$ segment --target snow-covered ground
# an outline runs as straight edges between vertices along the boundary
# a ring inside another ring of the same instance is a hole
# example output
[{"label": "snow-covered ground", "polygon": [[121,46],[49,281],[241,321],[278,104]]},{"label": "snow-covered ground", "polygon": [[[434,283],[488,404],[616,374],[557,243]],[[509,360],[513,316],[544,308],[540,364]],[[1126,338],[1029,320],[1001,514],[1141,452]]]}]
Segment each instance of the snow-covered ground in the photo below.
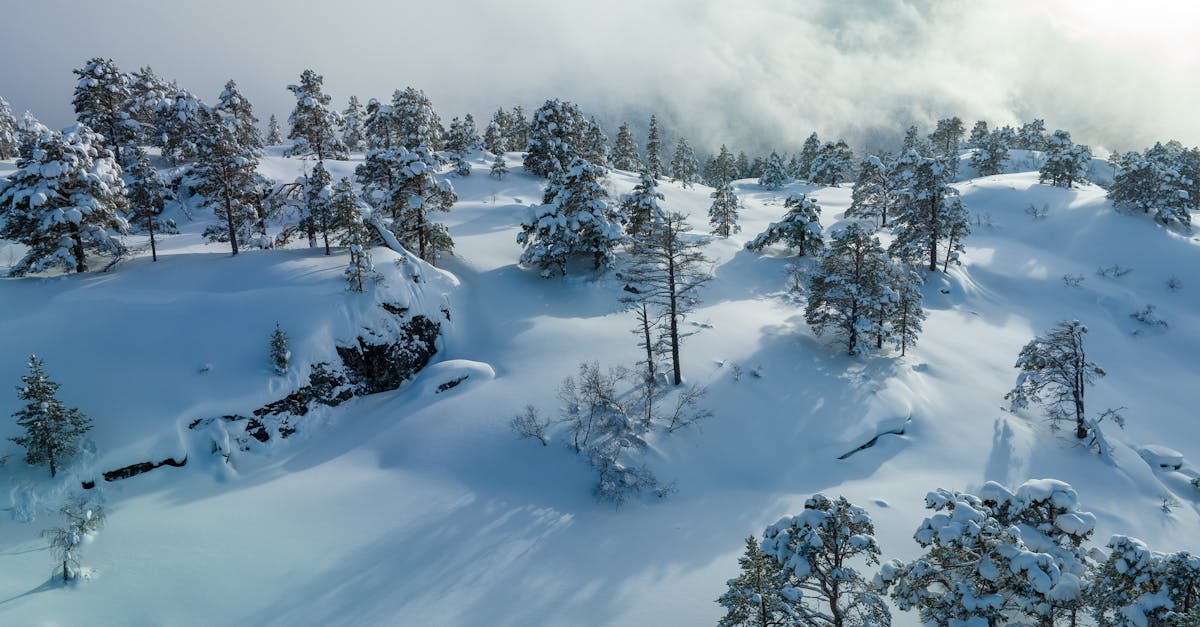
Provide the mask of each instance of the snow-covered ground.
[{"label": "snow-covered ground", "polygon": [[[186,426],[192,419],[250,410],[299,386],[306,364],[329,358],[334,341],[351,337],[376,299],[343,291],[344,252],[302,248],[229,255],[225,245],[202,243],[196,222],[163,240],[157,265],[144,255],[103,274],[0,280],[0,383],[16,384],[30,352],[40,355],[68,405],[78,405],[95,420],[94,445],[59,481],[21,463],[17,446],[4,443],[0,506],[0,624],[527,625],[712,625],[722,613],[714,601],[736,571],[743,538],[800,509],[811,493],[843,494],[872,513],[885,558],[912,558],[926,492],[939,487],[973,491],[990,479],[1013,486],[1029,478],[1054,477],[1072,484],[1098,520],[1097,545],[1115,531],[1140,537],[1158,550],[1198,549],[1200,493],[1188,484],[1200,461],[1196,384],[1200,377],[1200,239],[1164,231],[1145,216],[1115,213],[1099,187],[1065,190],[1039,185],[1035,171],[1006,174],[959,183],[973,222],[963,266],[927,282],[925,332],[910,353],[846,357],[832,339],[814,337],[787,286],[789,259],[779,250],[751,254],[741,246],[782,215],[787,193],[810,190],[821,203],[826,228],[841,222],[851,189],[790,186],[773,192],[741,180],[741,234],[707,244],[716,279],[706,287],[683,348],[684,378],[708,387],[706,423],[656,440],[648,464],[679,491],[664,500],[635,500],[618,509],[593,501],[593,474],[583,459],[555,443],[546,448],[511,435],[508,420],[528,402],[554,412],[556,383],[586,360],[629,365],[638,358],[630,315],[620,307],[621,284],[608,273],[545,280],[516,266],[518,225],[530,203],[541,201],[541,180],[525,175],[514,152],[505,181],[487,178],[488,161],[478,154],[468,178],[451,177],[461,201],[445,217],[457,251],[422,291],[408,287],[389,250],[375,249],[376,264],[389,274],[383,289],[454,311],[435,364],[397,391],[364,397],[321,412],[295,436],[238,456],[232,469],[200,448]],[[1060,319],[1085,321],[1089,355],[1109,373],[1089,391],[1089,408],[1124,407],[1129,426],[1106,431],[1117,447],[1110,463],[1048,428],[1042,418],[1003,411],[1019,348]],[[186,452],[190,463],[99,486],[109,523],[84,550],[92,580],[64,589],[49,580],[51,560],[40,531],[55,524],[54,509],[66,493],[102,470]],[[663,184],[666,208],[685,212],[698,232],[706,231],[710,188]],[[267,339],[276,321],[290,332],[296,369],[275,377],[267,360]],[[303,163],[277,156],[265,157],[262,171],[276,179],[292,179]],[[1160,468],[1161,455],[1138,455],[1146,445],[1168,446],[1185,457],[1180,471]],[[1169,327],[1151,329],[1129,316],[1149,303]],[[466,384],[435,394],[448,371],[474,373]],[[1117,264],[1133,270],[1120,279],[1097,276],[1097,269]],[[628,192],[635,178],[614,172],[612,192]],[[16,394],[0,394],[0,417],[18,409]],[[841,460],[878,433],[905,430]],[[335,178],[352,171],[352,161],[330,167]],[[15,435],[15,424],[0,419],[0,437]],[[1078,288],[1065,285],[1064,274],[1085,276]],[[897,624],[916,624],[915,615],[896,613]],[[1040,220],[1025,212],[1030,205],[1048,210]],[[0,264],[16,253],[0,246]]]}]

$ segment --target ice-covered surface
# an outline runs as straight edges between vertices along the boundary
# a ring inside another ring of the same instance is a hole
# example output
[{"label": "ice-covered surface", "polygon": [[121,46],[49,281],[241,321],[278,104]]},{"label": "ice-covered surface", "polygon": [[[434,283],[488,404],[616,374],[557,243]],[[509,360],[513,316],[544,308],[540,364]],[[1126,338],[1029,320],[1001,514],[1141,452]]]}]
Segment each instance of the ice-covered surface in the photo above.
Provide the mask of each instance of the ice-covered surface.
[{"label": "ice-covered surface", "polygon": [[[514,152],[504,181],[487,178],[491,159],[475,154],[470,178],[452,178],[461,201],[445,217],[457,250],[424,290],[412,291],[386,249],[376,249],[376,264],[391,273],[385,288],[437,308],[444,293],[453,316],[435,363],[398,391],[360,398],[321,413],[311,430],[238,459],[235,469],[195,451],[184,469],[168,468],[100,487],[110,520],[83,554],[94,579],[67,591],[48,582],[52,562],[40,535],[66,490],[96,470],[179,452],[187,419],[251,409],[292,391],[303,379],[302,367],[276,378],[267,359],[267,339],[276,320],[289,332],[297,365],[330,358],[334,341],[348,337],[373,301],[343,291],[344,253],[297,248],[229,256],[225,245],[203,243],[199,223],[163,240],[160,263],[137,257],[104,274],[0,281],[0,384],[18,381],[28,352],[42,356],[64,399],[95,418],[94,449],[55,483],[20,462],[15,446],[4,443],[0,510],[0,623],[127,624],[713,624],[721,613],[714,600],[735,572],[743,538],[801,510],[812,493],[843,494],[872,515],[885,558],[910,559],[919,552],[911,536],[926,515],[924,495],[937,487],[977,492],[988,480],[1015,487],[1031,478],[1054,477],[1074,486],[1081,509],[1095,514],[1097,545],[1116,531],[1140,537],[1157,550],[1197,549],[1197,493],[1184,481],[1158,475],[1135,452],[1144,443],[1170,442],[1189,458],[1200,456],[1200,423],[1193,420],[1200,345],[1199,245],[1194,237],[1164,231],[1145,216],[1114,213],[1097,186],[1066,190],[1038,185],[1036,171],[1007,174],[959,183],[974,223],[962,266],[928,281],[926,330],[910,354],[849,357],[804,325],[802,304],[785,294],[787,257],[745,251],[742,245],[784,214],[783,201],[791,191],[811,193],[821,204],[826,229],[841,222],[851,189],[790,185],[774,192],[740,180],[742,233],[707,245],[717,278],[704,289],[683,352],[685,378],[708,387],[708,422],[658,441],[647,463],[680,490],[665,501],[635,501],[618,510],[591,500],[592,476],[584,461],[555,442],[546,447],[512,437],[508,419],[529,402],[553,413],[556,384],[583,360],[630,365],[639,355],[612,275],[545,280],[517,266],[516,232],[529,204],[540,201],[542,181],[525,175]],[[1109,373],[1089,391],[1088,408],[1126,406],[1127,430],[1105,425],[1116,450],[1104,461],[1036,417],[1003,412],[1019,348],[1058,320],[1074,318],[1089,325],[1089,356]],[[706,231],[710,189],[663,183],[664,208],[688,213],[697,230]],[[1151,302],[1170,327],[1163,333],[1140,333],[1129,314]],[[263,172],[283,181],[296,177],[303,163],[274,156],[263,158]],[[636,180],[618,172],[607,182],[615,193],[630,190]],[[1123,278],[1103,278],[1095,272],[1116,263],[1133,269]],[[17,409],[16,394],[0,393],[0,417]],[[843,460],[836,459],[881,433],[900,430]],[[349,161],[329,167],[335,179],[353,170]],[[1049,208],[1044,220],[1024,213],[1030,204]],[[1064,285],[1063,274],[1085,276],[1078,288]],[[0,437],[13,436],[14,424],[0,420]],[[464,375],[468,379],[439,393],[441,384]],[[914,624],[915,616],[896,612],[897,623]],[[1177,292],[1165,284],[1174,275],[1184,282]],[[1164,514],[1164,495],[1181,504]]]}]

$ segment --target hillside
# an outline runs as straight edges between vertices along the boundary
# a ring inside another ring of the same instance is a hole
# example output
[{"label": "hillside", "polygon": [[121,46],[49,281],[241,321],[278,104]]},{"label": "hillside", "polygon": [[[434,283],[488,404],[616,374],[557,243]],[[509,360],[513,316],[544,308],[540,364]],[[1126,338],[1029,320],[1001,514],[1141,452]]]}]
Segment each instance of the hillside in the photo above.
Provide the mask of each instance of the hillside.
[{"label": "hillside", "polygon": [[[714,415],[697,427],[655,439],[647,463],[678,490],[666,499],[636,499],[618,509],[591,498],[594,477],[584,460],[556,442],[546,447],[513,437],[508,420],[529,402],[553,414],[556,384],[584,361],[631,366],[638,357],[631,315],[619,304],[623,285],[608,272],[547,280],[517,266],[519,221],[540,198],[543,181],[523,173],[517,152],[507,155],[512,174],[501,182],[488,177],[488,158],[479,153],[468,178],[448,175],[461,199],[445,217],[456,252],[414,285],[398,252],[373,250],[385,282],[362,296],[343,291],[346,252],[297,247],[229,256],[225,245],[201,242],[205,214],[162,241],[157,265],[143,254],[102,274],[0,280],[0,385],[16,384],[31,352],[43,357],[65,400],[94,418],[93,447],[68,473],[71,480],[51,483],[5,440],[0,523],[0,622],[7,624],[554,624],[714,624],[722,613],[714,601],[734,574],[744,538],[799,510],[812,493],[842,494],[871,512],[886,559],[916,556],[912,533],[925,515],[923,495],[938,487],[973,491],[990,479],[1014,486],[1029,478],[1053,477],[1070,483],[1099,520],[1096,545],[1116,531],[1138,536],[1158,550],[1198,549],[1200,492],[1187,483],[1200,472],[1188,462],[1178,471],[1153,470],[1137,452],[1144,445],[1166,445],[1197,463],[1200,449],[1194,382],[1200,377],[1200,238],[1168,232],[1144,216],[1115,212],[1097,185],[1068,190],[1038,185],[1036,172],[1016,172],[957,183],[973,221],[963,265],[925,284],[926,330],[909,353],[847,357],[830,337],[815,337],[803,318],[803,299],[788,292],[788,266],[806,264],[775,249],[753,254],[742,246],[780,216],[789,192],[811,192],[822,206],[825,231],[842,222],[852,189],[791,185],[773,192],[740,180],[741,233],[705,245],[716,278],[704,290],[683,348],[684,378],[709,389],[704,404]],[[432,364],[396,391],[365,396],[316,412],[293,437],[242,451],[227,465],[189,425],[194,419],[250,411],[301,386],[312,363],[333,359],[333,346],[378,323],[378,303],[392,300],[433,316],[451,311]],[[1108,372],[1090,392],[1090,408],[1123,407],[1129,425],[1105,431],[1116,447],[1105,461],[1037,418],[1003,410],[1020,347],[1059,320],[1076,318],[1088,324],[1089,355]],[[92,580],[67,590],[48,580],[50,559],[40,534],[66,491],[106,470],[151,458],[186,455],[189,463],[97,487],[109,511],[108,525],[85,550]],[[664,207],[688,214],[697,234],[706,232],[710,188],[663,183]],[[295,369],[283,378],[273,374],[265,356],[275,321],[290,332]],[[279,180],[295,177],[303,163],[274,154],[263,159],[262,172]],[[1166,328],[1143,326],[1129,314],[1154,304]],[[635,177],[615,171],[607,183],[615,195],[632,189]],[[0,417],[17,411],[16,394],[0,393]],[[1097,276],[1097,269],[1117,264],[1133,270],[1121,278]],[[439,384],[464,374],[464,384],[439,392]],[[896,624],[916,624],[915,614],[895,612]],[[335,177],[352,172],[353,160],[331,169]],[[0,438],[15,436],[16,426],[4,419]],[[1063,275],[1085,276],[1077,288],[1064,284]],[[11,263],[12,252],[0,246],[0,263]],[[1025,212],[1046,206],[1044,219]]]}]

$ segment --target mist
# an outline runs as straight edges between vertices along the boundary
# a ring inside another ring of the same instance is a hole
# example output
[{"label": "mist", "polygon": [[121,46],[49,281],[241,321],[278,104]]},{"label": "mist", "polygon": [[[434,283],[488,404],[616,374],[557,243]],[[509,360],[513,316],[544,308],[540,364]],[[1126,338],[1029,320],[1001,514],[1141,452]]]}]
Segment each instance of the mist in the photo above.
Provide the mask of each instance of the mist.
[{"label": "mist", "polygon": [[860,150],[888,147],[910,123],[928,130],[937,119],[957,114],[968,123],[1015,124],[1037,116],[1097,149],[1129,150],[1173,137],[1190,145],[1200,143],[1200,119],[1190,111],[1199,94],[1200,51],[1188,43],[1200,25],[1200,11],[1183,2],[986,2],[787,0],[619,0],[589,4],[541,0],[473,1],[433,3],[371,1],[342,5],[282,1],[177,3],[118,0],[102,5],[67,0],[9,3],[0,24],[0,93],[18,114],[27,109],[53,127],[71,123],[72,70],[92,56],[111,57],[127,72],[145,64],[211,102],[227,79],[235,78],[263,121],[272,113],[285,120],[293,104],[286,87],[307,67],[322,73],[339,109],[350,96],[388,98],[394,89],[412,85],[427,91],[444,120],[470,112],[483,123],[498,106],[524,105],[529,110],[551,96],[574,100],[613,131],[626,118],[642,129],[649,114],[658,113],[670,138],[682,136],[708,151],[723,143],[750,152],[795,150],[809,133],[845,138]]}]

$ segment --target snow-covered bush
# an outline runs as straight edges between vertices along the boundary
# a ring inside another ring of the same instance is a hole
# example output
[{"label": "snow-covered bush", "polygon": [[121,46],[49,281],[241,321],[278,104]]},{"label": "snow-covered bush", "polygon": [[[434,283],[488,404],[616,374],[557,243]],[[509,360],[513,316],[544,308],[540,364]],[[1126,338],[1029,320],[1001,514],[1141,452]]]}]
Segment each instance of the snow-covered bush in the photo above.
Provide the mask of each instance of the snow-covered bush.
[{"label": "snow-covered bush", "polygon": [[66,503],[60,510],[65,525],[43,531],[43,535],[49,538],[50,546],[56,561],[56,571],[61,569],[61,576],[64,583],[80,576],[79,547],[98,531],[104,524],[106,518],[103,506],[90,502],[82,497]]}]

